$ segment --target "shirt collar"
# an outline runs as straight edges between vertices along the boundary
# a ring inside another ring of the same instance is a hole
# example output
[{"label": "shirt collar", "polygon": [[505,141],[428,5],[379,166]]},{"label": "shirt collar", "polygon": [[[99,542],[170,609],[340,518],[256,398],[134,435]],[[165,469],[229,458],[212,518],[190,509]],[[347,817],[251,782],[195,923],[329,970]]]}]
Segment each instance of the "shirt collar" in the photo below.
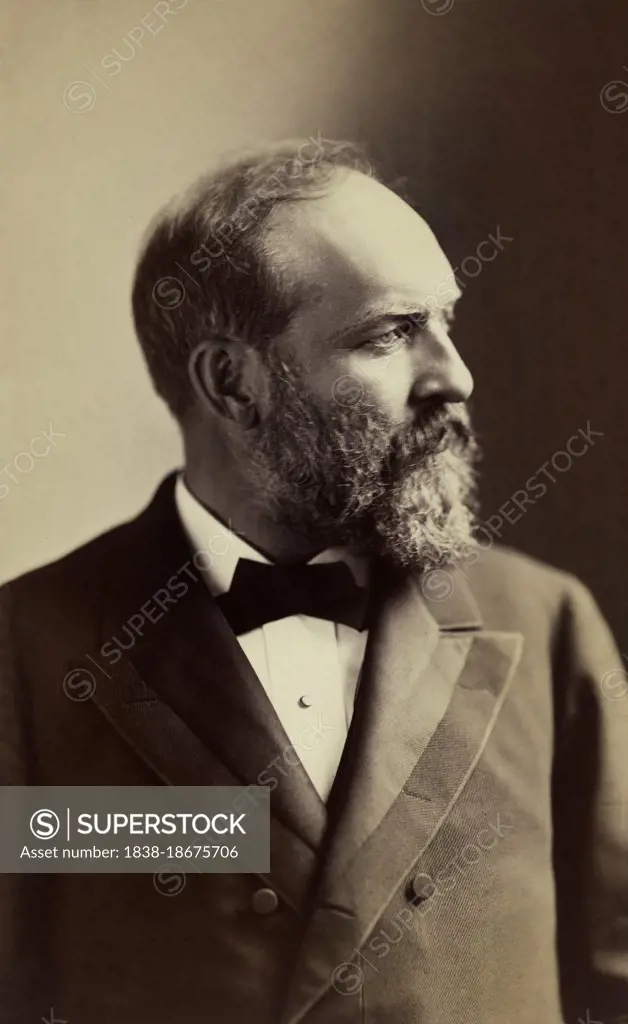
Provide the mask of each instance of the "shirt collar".
[{"label": "shirt collar", "polygon": [[[175,488],[175,503],[180,520],[187,537],[196,554],[202,553],[202,568],[212,593],[215,597],[229,590],[239,558],[245,558],[266,564],[273,563],[204,507],[190,491],[180,473],[177,477]],[[319,564],[342,560],[349,565],[358,584],[366,587],[368,579],[368,564],[367,559],[343,548],[331,547],[320,552],[306,564]]]}]

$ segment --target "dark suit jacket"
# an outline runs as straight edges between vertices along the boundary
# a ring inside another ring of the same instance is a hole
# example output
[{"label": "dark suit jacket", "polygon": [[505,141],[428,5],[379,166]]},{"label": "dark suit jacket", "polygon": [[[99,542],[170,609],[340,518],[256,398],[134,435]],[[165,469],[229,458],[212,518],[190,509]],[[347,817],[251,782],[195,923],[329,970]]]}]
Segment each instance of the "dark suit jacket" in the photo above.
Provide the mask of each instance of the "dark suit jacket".
[{"label": "dark suit jacket", "polygon": [[[2,1020],[28,1024],[53,1015],[72,1024],[471,1024],[577,1024],[578,1018],[612,1024],[628,1013],[628,701],[614,699],[622,663],[591,596],[576,579],[510,552],[493,550],[423,587],[415,575],[377,571],[379,580],[355,715],[328,807],[319,799],[247,659],[211,597],[177,522],[170,476],[142,515],[53,564],[23,576],[2,589],[1,783],[6,784],[271,785],[271,870],[267,876],[189,873],[184,889],[171,899],[156,891],[151,875],[4,875],[2,882]],[[72,670],[91,670],[95,689],[89,700],[72,699]],[[138,627],[161,594],[162,617]]]}]

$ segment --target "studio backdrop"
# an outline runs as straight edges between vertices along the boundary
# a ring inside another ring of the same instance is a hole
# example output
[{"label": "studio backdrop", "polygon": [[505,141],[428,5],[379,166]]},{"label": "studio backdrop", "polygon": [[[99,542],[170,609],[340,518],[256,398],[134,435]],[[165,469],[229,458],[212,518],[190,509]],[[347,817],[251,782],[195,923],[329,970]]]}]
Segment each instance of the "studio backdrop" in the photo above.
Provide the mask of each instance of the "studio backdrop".
[{"label": "studio backdrop", "polygon": [[391,173],[404,176],[416,206],[432,225],[456,270],[463,293],[453,336],[475,377],[474,414],[484,444],[483,515],[493,538],[577,574],[592,588],[627,655],[628,418],[625,293],[628,276],[628,8],[617,0],[179,0],[152,4],[130,0],[11,0],[5,7],[4,79],[9,89],[6,242],[2,279],[7,320],[2,370],[0,506],[3,580],[53,559],[140,509],[161,477],[182,458],[176,428],[152,392],[132,328],[128,294],[141,233],[157,208],[223,153],[253,142],[295,136],[362,141]]}]

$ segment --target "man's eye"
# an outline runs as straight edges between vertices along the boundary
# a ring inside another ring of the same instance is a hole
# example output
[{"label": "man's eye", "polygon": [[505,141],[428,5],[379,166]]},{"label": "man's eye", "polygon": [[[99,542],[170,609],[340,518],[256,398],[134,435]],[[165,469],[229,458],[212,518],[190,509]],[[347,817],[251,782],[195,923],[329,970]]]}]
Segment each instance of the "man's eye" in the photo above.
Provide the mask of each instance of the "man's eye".
[{"label": "man's eye", "polygon": [[430,321],[430,314],[426,312],[412,314],[399,319],[398,323],[377,335],[373,335],[361,343],[358,347],[378,350],[390,348],[413,339],[419,333],[426,329]]},{"label": "man's eye", "polygon": [[404,343],[413,337],[418,331],[422,330],[424,325],[409,321],[405,321],[377,335],[373,335],[364,342],[362,347],[364,346],[372,348],[385,348]]},{"label": "man's eye", "polygon": [[379,335],[372,337],[367,344],[371,344],[377,346],[384,346],[406,341],[410,334],[410,330],[408,326],[397,326]]}]

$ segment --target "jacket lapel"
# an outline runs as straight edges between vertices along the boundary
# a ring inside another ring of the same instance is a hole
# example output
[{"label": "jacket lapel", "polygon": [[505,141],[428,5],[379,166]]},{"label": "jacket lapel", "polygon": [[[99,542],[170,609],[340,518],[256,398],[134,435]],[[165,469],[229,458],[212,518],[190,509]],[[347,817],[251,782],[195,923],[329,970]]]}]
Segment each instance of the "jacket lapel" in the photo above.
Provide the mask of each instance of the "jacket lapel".
[{"label": "jacket lapel", "polygon": [[[266,878],[294,907],[301,907],[313,874],[326,823],[326,809],[297,756],[263,688],[208,589],[179,524],[173,498],[174,475],[165,480],[147,511],[128,527],[132,532],[125,559],[117,559],[106,587],[101,649],[116,661],[105,669],[110,679],[99,685],[92,698],[108,721],[163,782],[172,785],[268,785],[273,790],[271,802],[271,874]],[[153,599],[160,592],[180,595],[170,604],[163,603],[163,614],[155,623],[144,623],[139,636],[128,627],[142,607],[158,608]]]},{"label": "jacket lapel", "polygon": [[381,599],[369,636],[357,706],[341,768],[329,801],[329,834],[314,907],[290,989],[282,1024],[296,1024],[332,985],[334,968],[354,959],[384,909],[442,826],[476,765],[493,728],[521,654],[522,638],[517,634],[482,632],[480,614],[462,574],[453,569],[443,575],[441,588],[428,587],[412,574],[396,575],[380,570]]},{"label": "jacket lapel", "polygon": [[[124,544],[106,585],[102,642],[127,648],[108,669],[109,683],[98,686],[93,698],[106,719],[165,784],[271,785],[271,873],[264,877],[296,909],[310,913],[281,1024],[296,1024],[330,987],[334,968],[355,956],[387,904],[437,834],[479,760],[500,711],[521,653],[522,639],[518,634],[482,632],[480,615],[462,574],[450,569],[434,588],[410,573],[393,573],[378,565],[373,612],[355,713],[337,778],[326,809],[297,757],[291,757],[291,744],[257,677],[211,596],[179,525],[173,498],[174,475],[165,480],[147,511],[126,528]],[[159,621],[122,645],[122,631],[139,609],[173,581],[189,584]]]}]

